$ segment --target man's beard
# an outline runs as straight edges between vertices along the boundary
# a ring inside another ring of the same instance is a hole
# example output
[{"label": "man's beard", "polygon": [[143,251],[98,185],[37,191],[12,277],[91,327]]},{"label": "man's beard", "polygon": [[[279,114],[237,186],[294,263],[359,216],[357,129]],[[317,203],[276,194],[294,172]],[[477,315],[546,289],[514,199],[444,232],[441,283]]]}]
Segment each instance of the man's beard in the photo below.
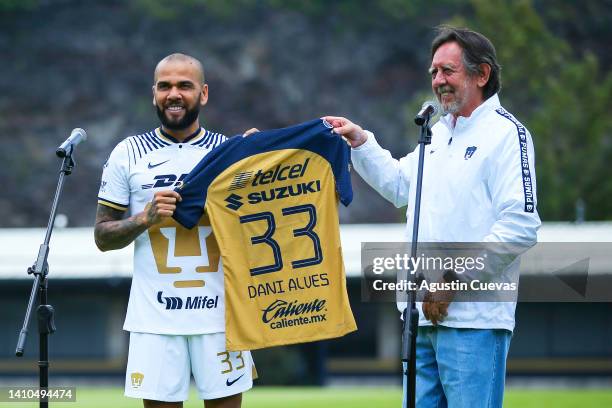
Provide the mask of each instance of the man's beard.
[{"label": "man's beard", "polygon": [[[464,104],[465,93],[466,89],[465,83],[462,90],[464,94],[460,97],[458,97],[456,88],[447,85],[440,87],[436,93],[436,97],[438,101],[443,115],[449,114],[455,114],[461,110]],[[447,90],[452,92],[454,96],[454,101],[445,103],[443,103],[440,93],[440,89]]]},{"label": "man's beard", "polygon": [[460,102],[455,100],[454,102],[446,103],[447,104],[440,103],[441,109],[443,115],[449,114],[456,114],[460,109]]},{"label": "man's beard", "polygon": [[156,112],[159,119],[165,128],[172,130],[183,130],[187,128],[193,124],[198,118],[200,110],[200,105],[196,103],[195,108],[189,109],[185,106],[185,114],[181,119],[172,121],[167,118],[164,111],[162,110],[156,104]]}]

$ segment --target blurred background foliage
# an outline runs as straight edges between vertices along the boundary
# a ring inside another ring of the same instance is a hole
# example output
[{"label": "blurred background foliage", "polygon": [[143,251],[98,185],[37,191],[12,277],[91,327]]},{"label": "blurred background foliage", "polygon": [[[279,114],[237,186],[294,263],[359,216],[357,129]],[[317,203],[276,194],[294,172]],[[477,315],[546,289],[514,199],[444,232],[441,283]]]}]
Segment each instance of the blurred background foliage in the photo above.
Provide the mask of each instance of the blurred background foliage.
[{"label": "blurred background foliage", "polygon": [[[612,220],[612,116],[608,111],[612,105],[612,1],[516,0],[427,1],[423,0],[292,0],[179,0],[87,1],[65,0],[1,0],[0,5],[0,118],[1,158],[5,168],[5,186],[0,196],[1,226],[26,227],[45,226],[59,166],[53,152],[74,126],[86,128],[91,138],[78,148],[76,170],[69,180],[59,211],[69,215],[71,227],[92,225],[101,167],[114,145],[124,137],[157,127],[150,91],[154,66],[163,56],[176,51],[189,53],[203,60],[211,98],[202,113],[204,126],[231,136],[253,126],[263,129],[285,126],[327,114],[344,115],[376,133],[381,143],[398,158],[415,148],[417,131],[411,119],[423,100],[432,98],[428,74],[433,27],[445,23],[467,26],[486,34],[496,46],[502,69],[501,101],[532,133],[536,148],[539,211],[544,221],[576,220],[577,207],[584,207],[586,220]],[[402,222],[404,210],[394,209],[354,175],[355,202],[341,213],[342,222]]]}]

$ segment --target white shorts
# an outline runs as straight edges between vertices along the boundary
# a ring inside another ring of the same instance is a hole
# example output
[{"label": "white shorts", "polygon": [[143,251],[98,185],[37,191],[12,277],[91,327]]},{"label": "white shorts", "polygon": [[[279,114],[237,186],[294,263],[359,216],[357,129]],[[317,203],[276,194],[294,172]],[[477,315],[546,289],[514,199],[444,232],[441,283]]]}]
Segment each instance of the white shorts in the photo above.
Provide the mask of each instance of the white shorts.
[{"label": "white shorts", "polygon": [[186,401],[188,397],[191,374],[193,374],[200,399],[215,399],[240,393],[252,388],[254,373],[253,361],[249,351],[237,352],[227,352],[225,346],[225,333],[217,333],[198,335],[166,335],[131,332],[125,386],[125,395],[129,397],[170,402]]}]

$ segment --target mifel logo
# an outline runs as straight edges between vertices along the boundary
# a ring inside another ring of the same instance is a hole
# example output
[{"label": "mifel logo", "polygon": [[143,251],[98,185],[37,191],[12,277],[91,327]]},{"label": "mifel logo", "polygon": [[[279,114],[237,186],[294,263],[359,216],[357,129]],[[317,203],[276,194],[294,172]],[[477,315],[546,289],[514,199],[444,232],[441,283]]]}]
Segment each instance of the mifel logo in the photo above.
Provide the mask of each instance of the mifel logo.
[{"label": "mifel logo", "polygon": [[138,372],[134,372],[131,374],[131,378],[132,388],[139,388],[142,384],[144,378],[144,374]]}]

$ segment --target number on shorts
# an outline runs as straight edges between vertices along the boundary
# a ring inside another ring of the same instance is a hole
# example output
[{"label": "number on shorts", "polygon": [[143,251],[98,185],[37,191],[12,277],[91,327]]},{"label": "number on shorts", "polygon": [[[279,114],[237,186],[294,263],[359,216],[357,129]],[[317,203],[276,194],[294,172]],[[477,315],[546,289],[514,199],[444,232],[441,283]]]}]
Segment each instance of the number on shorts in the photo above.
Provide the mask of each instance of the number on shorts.
[{"label": "number on shorts", "polygon": [[[221,374],[225,374],[230,372],[234,370],[231,360],[231,354],[227,351],[217,353],[217,356],[221,356],[225,357],[220,362],[227,365],[227,369],[221,371]],[[246,364],[242,355],[242,350],[235,355],[236,360],[240,360],[240,365],[236,366],[235,369],[236,371],[244,368]]]}]

